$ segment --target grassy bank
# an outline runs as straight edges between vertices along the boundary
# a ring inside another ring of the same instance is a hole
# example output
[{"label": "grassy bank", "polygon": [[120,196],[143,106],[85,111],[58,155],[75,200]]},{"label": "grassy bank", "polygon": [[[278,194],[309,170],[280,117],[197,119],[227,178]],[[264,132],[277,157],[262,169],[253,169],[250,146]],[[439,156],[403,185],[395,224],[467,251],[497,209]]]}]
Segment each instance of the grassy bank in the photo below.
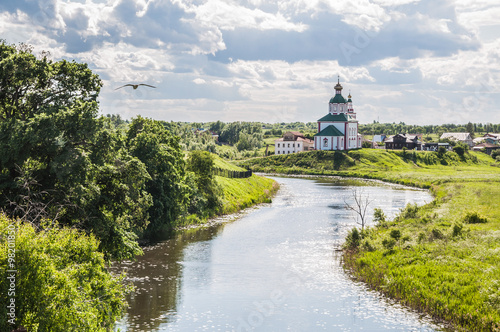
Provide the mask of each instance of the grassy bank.
[{"label": "grassy bank", "polygon": [[389,152],[381,150],[359,150],[346,153],[329,153],[320,151],[250,160],[244,164],[256,170],[268,172],[341,175],[377,179],[431,189],[435,197],[433,202],[422,207],[408,206],[393,220],[382,222],[364,234],[358,245],[344,251],[344,266],[355,277],[387,295],[399,300],[403,303],[450,323],[457,329],[480,331],[500,331],[500,209],[498,203],[500,195],[500,166],[490,157],[480,153],[472,153],[460,156],[451,151],[441,155],[431,152]]},{"label": "grassy bank", "polygon": [[[223,205],[221,210],[221,214],[226,214],[233,213],[259,203],[270,202],[272,197],[279,187],[276,181],[264,177],[253,175],[249,178],[229,178],[218,176],[216,176],[216,180],[222,189],[223,193]],[[215,160],[215,165],[220,168],[237,171],[246,171],[246,169],[239,167],[225,161],[218,157]]]},{"label": "grassy bank", "polygon": [[[208,221],[209,218],[219,215],[234,213],[257,204],[262,203],[271,202],[271,198],[279,188],[277,182],[271,179],[256,175],[246,178],[228,178],[220,176],[215,176],[215,180],[221,190],[221,194],[222,205],[218,211],[211,215],[204,218],[195,215],[191,215],[179,219],[176,224],[176,228],[181,228],[191,225],[202,224]],[[214,154],[214,166],[221,169],[225,169],[235,171],[245,171],[247,170],[225,161]]]}]

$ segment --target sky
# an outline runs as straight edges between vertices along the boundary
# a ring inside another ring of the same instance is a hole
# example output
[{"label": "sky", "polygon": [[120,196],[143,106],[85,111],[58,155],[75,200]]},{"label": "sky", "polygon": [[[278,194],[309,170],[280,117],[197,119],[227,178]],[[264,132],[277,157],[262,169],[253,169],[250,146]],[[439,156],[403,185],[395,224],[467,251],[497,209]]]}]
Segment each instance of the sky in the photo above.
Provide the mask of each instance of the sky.
[{"label": "sky", "polygon": [[[80,0],[0,0],[0,38],[11,44],[22,42],[33,45],[36,55],[48,50],[53,60],[67,59],[86,63],[104,81],[99,100],[102,114],[120,114],[126,120],[138,115],[159,120],[198,122],[217,121],[304,122],[315,121],[327,114],[329,101],[339,78],[345,98],[350,92],[359,123],[385,122],[427,125],[431,124],[500,123],[500,2],[496,0],[349,0]],[[145,87],[115,89],[130,82],[154,85],[156,89]]]}]

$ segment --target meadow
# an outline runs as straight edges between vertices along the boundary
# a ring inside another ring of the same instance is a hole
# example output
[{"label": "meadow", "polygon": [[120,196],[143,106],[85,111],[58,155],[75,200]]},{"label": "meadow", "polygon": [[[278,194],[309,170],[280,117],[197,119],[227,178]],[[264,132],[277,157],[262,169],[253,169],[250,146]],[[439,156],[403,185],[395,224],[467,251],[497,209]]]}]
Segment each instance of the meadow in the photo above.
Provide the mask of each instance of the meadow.
[{"label": "meadow", "polygon": [[487,155],[480,153],[467,152],[461,156],[452,151],[441,154],[434,152],[392,151],[363,149],[344,153],[318,151],[248,160],[242,164],[256,171],[273,172],[279,173],[335,175],[376,179],[429,189],[434,196],[434,201],[422,207],[410,205],[401,210],[400,214],[391,221],[379,216],[378,225],[359,233],[359,237],[353,242],[351,232],[346,243],[343,256],[345,269],[352,277],[365,282],[372,288],[449,324],[453,330],[500,331],[500,209],[498,203],[500,195],[500,164]]}]

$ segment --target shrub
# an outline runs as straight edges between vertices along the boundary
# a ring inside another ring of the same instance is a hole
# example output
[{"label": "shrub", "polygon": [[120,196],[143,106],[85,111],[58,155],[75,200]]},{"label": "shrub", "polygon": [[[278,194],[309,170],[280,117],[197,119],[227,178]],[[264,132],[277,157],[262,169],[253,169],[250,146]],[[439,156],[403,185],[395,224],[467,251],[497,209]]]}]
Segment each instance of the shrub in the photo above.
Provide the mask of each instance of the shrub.
[{"label": "shrub", "polygon": [[401,209],[401,218],[406,219],[416,218],[418,215],[419,206],[415,203],[415,204],[408,203],[405,207],[406,208]]},{"label": "shrub", "polygon": [[[15,269],[17,269],[15,294],[16,324],[24,326],[29,331],[110,331],[127,303],[123,299],[127,289],[122,283],[122,277],[114,277],[108,271],[102,254],[98,250],[98,242],[94,237],[88,236],[74,229],[61,228],[54,224],[42,225],[46,229],[38,232],[31,225],[9,220],[0,214],[0,266],[7,267],[8,261],[7,249],[12,242],[7,242],[7,236],[14,232],[15,236]],[[0,303],[5,304],[8,300],[9,280],[3,276],[0,280]],[[3,318],[0,322],[0,331],[9,331],[14,328],[7,321],[6,305],[1,305],[0,314]]]},{"label": "shrub", "polygon": [[392,250],[396,244],[396,240],[392,238],[388,239],[384,239],[382,242],[383,247],[389,250]]},{"label": "shrub", "polygon": [[418,243],[420,243],[426,238],[426,234],[424,232],[420,232],[417,239]]},{"label": "shrub", "polygon": [[440,146],[437,151],[438,157],[441,158],[442,158],[447,151],[447,149],[445,147],[441,146]]},{"label": "shrub", "polygon": [[397,229],[393,229],[395,230],[391,230],[390,235],[390,237],[394,239],[396,241],[398,241],[401,237],[401,231]]},{"label": "shrub", "polygon": [[344,247],[348,249],[356,249],[359,247],[361,240],[361,235],[357,228],[354,227],[348,234],[346,238],[346,243],[345,241]]},{"label": "shrub", "polygon": [[472,224],[483,223],[487,223],[487,219],[481,216],[476,212],[467,211],[463,219],[464,222],[467,223]]},{"label": "shrub", "polygon": [[455,237],[460,236],[462,235],[463,225],[462,223],[454,223],[452,227],[452,236]]},{"label": "shrub", "polygon": [[494,159],[498,160],[498,157],[500,157],[500,149],[497,149],[493,151],[492,150],[491,157]]},{"label": "shrub", "polygon": [[465,152],[465,150],[463,146],[457,145],[454,148],[453,146],[453,151],[459,155],[459,156],[463,156]]},{"label": "shrub", "polygon": [[440,229],[436,228],[434,228],[431,230],[432,236],[435,239],[440,239],[444,238],[444,236]]},{"label": "shrub", "polygon": [[363,241],[362,245],[362,249],[366,251],[373,252],[371,251],[375,251],[375,247],[372,245],[370,241],[366,239],[366,240]]},{"label": "shrub", "polygon": [[382,209],[380,208],[375,208],[374,210],[374,214],[373,219],[379,226],[383,226],[386,220],[386,216]]}]

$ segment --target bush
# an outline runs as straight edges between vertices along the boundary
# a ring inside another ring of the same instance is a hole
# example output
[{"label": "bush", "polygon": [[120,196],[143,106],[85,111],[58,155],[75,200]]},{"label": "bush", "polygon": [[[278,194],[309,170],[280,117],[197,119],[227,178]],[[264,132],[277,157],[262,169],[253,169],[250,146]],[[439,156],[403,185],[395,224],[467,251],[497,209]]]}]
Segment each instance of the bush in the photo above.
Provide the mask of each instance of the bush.
[{"label": "bush", "polygon": [[[107,271],[102,252],[98,252],[98,241],[93,237],[89,237],[74,229],[61,228],[54,224],[44,224],[45,230],[36,232],[32,225],[9,221],[4,215],[0,215],[0,265],[5,272],[8,262],[8,250],[12,242],[7,242],[7,237],[15,235],[15,266],[12,268],[17,269],[15,294],[16,324],[24,326],[29,331],[90,331],[110,331],[125,307],[124,297],[127,289],[122,283],[124,277],[114,277]],[[0,331],[11,331],[16,327],[8,324],[6,303],[11,300],[8,291],[10,284],[3,271],[0,283],[0,314],[3,318],[0,322]]]},{"label": "bush", "polygon": [[462,235],[463,228],[463,224],[461,223],[454,223],[452,227],[452,235],[453,237],[457,237]]},{"label": "bush", "polygon": [[464,222],[467,223],[472,224],[483,223],[487,223],[487,219],[481,216],[476,212],[467,211],[463,219]]},{"label": "bush", "polygon": [[363,250],[371,252],[376,250],[376,248],[372,245],[370,241],[366,239],[367,240],[364,240],[362,244],[362,248]]},{"label": "bush", "polygon": [[493,150],[491,154],[491,157],[495,160],[500,161],[500,149],[495,149],[497,150]]},{"label": "bush", "polygon": [[345,241],[344,247],[348,249],[357,249],[359,246],[362,238],[360,233],[357,228],[354,227],[348,234],[346,238],[346,243]]},{"label": "bush", "polygon": [[440,239],[444,238],[444,236],[442,232],[438,228],[434,228],[431,230],[432,236],[435,239]]},{"label": "bush", "polygon": [[426,238],[426,234],[424,232],[420,232],[418,235],[418,240],[417,238],[418,243],[420,243]]},{"label": "bush", "polygon": [[375,208],[374,210],[374,214],[373,219],[379,226],[383,226],[386,221],[386,216],[382,209],[380,208]]},{"label": "bush", "polygon": [[419,207],[418,206],[415,202],[415,204],[408,203],[405,207],[406,208],[401,209],[401,218],[406,219],[408,219],[417,218],[418,214]]},{"label": "bush", "polygon": [[363,141],[362,146],[362,148],[372,148],[372,143],[367,141]]},{"label": "bush", "polygon": [[396,244],[396,240],[392,238],[388,239],[384,239],[382,242],[383,247],[389,250],[392,250]]},{"label": "bush", "polygon": [[397,241],[400,239],[401,235],[401,231],[397,229],[390,231],[390,237]]},{"label": "bush", "polygon": [[459,155],[459,156],[463,156],[466,150],[465,150],[463,146],[457,145],[454,148],[453,146],[453,151]]},{"label": "bush", "polygon": [[441,158],[442,158],[447,151],[447,149],[445,147],[441,146],[440,146],[437,151],[437,153],[440,159]]}]

